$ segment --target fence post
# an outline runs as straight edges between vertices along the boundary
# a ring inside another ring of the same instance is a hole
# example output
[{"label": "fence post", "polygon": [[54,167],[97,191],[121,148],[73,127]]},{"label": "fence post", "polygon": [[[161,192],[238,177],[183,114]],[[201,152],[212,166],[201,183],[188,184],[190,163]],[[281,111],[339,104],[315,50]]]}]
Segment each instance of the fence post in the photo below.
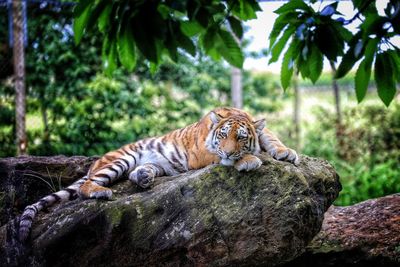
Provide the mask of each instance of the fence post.
[{"label": "fence post", "polygon": [[26,154],[27,148],[26,125],[26,100],[25,77],[25,61],[24,44],[23,13],[23,6],[27,3],[23,0],[13,0],[12,5],[13,38],[13,54],[14,74],[15,96],[16,120],[16,133],[17,155],[22,155]]}]

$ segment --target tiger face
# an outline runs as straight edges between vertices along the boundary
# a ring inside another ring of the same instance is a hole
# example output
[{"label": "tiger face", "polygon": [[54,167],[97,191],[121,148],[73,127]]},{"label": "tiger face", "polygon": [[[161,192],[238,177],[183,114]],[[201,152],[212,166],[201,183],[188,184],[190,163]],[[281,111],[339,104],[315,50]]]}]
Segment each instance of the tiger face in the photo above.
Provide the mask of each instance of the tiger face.
[{"label": "tiger face", "polygon": [[214,112],[210,113],[210,118],[213,124],[212,128],[206,140],[207,148],[210,152],[218,155],[221,160],[220,164],[229,166],[233,165],[236,161],[240,159],[246,154],[258,154],[260,150],[258,135],[265,126],[265,119],[253,122],[252,122],[243,116],[233,116],[224,118]]}]

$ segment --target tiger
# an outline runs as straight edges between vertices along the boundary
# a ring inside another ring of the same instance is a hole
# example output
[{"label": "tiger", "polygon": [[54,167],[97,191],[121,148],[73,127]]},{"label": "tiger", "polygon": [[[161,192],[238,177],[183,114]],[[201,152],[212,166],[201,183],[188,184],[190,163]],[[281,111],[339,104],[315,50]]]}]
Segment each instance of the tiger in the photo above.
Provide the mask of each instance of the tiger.
[{"label": "tiger", "polygon": [[258,156],[262,151],[266,152],[276,159],[290,162],[297,166],[300,162],[298,154],[294,150],[287,147],[267,128],[265,119],[254,120],[252,116],[243,110],[227,107],[221,107],[211,111],[197,122],[186,127],[178,129],[159,137],[149,138],[125,145],[118,149],[107,153],[93,163],[85,176],[64,189],[44,197],[37,202],[25,208],[20,218],[19,227],[19,241],[26,241],[29,235],[31,226],[35,216],[38,212],[55,204],[78,198],[87,199],[103,199],[110,200],[112,196],[112,190],[108,186],[120,178],[126,176],[132,182],[142,188],[149,188],[154,181],[155,177],[176,175],[191,170],[196,170],[214,164],[219,164],[227,166],[232,166],[238,171],[251,171],[260,167],[262,162]]}]

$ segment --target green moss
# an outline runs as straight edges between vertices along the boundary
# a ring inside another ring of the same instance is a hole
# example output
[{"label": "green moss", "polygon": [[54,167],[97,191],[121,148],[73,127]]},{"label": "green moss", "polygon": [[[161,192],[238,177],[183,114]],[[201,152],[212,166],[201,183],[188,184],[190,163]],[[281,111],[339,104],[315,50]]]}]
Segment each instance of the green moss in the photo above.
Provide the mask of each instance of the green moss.
[{"label": "green moss", "polygon": [[121,208],[118,208],[114,207],[106,210],[106,215],[109,221],[112,226],[117,225],[121,224],[120,223],[125,210],[126,209]]},{"label": "green moss", "polygon": [[339,242],[335,243],[336,242],[323,242],[316,244],[312,244],[310,247],[312,250],[318,253],[326,253],[335,252],[339,252],[344,250],[342,246],[340,246]]},{"label": "green moss", "polygon": [[237,214],[241,212],[242,207],[250,201],[252,201],[255,193],[259,188],[265,187],[268,182],[261,176],[259,171],[247,172],[238,172],[232,167],[217,166],[208,173],[203,174],[201,181],[195,181],[193,185],[196,192],[195,196],[197,204],[204,207],[210,213],[202,214],[203,223],[207,224],[213,221],[215,216],[219,220],[228,221],[237,220],[238,218]]}]

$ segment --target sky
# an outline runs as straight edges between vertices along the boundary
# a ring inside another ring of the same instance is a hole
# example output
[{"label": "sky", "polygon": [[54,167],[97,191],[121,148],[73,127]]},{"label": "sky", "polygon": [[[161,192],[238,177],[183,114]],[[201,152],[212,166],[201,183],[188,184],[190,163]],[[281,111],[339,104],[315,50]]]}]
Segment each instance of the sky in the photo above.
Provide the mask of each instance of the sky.
[{"label": "sky", "polygon": [[[278,16],[272,12],[285,3],[283,0],[278,2],[261,2],[260,5],[263,10],[257,13],[257,19],[251,20],[244,24],[250,28],[245,34],[245,38],[250,38],[251,42],[248,48],[248,51],[260,51],[267,48],[269,44],[269,40],[268,37],[272,29],[273,23]],[[244,64],[244,68],[248,70],[267,71],[276,73],[280,72],[281,59],[274,63],[268,66],[268,58],[264,57],[259,59],[247,58]],[[339,1],[338,9],[345,17],[345,19],[350,19],[355,15],[351,1]],[[377,0],[377,6],[378,12],[383,15],[383,10],[389,0]],[[321,4],[322,1],[313,5],[316,10],[321,9],[326,5],[332,3],[332,1],[325,1]],[[349,25],[348,29],[353,32],[356,32],[359,22],[355,20],[355,23]],[[400,37],[392,41],[398,46],[400,48]],[[325,59],[324,70],[328,71],[330,68],[328,63]]]}]

